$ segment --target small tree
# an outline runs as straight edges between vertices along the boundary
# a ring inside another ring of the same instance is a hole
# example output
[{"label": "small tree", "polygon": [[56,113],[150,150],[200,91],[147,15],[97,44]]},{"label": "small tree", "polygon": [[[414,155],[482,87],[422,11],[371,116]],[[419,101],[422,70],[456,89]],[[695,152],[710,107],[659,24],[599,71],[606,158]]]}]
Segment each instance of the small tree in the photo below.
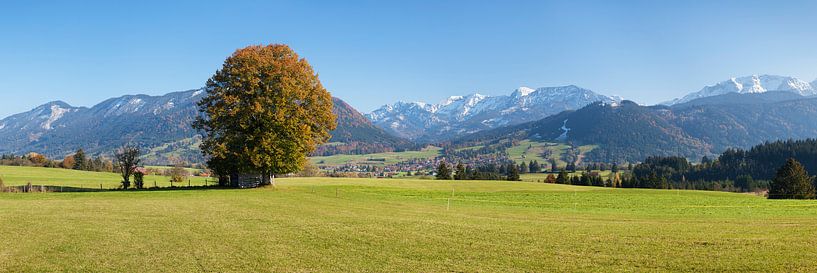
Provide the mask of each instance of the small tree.
[{"label": "small tree", "polygon": [[556,178],[553,174],[548,174],[544,182],[546,183],[550,183],[552,184],[556,183],[557,179]]},{"label": "small tree", "polygon": [[809,176],[803,166],[794,158],[789,158],[785,164],[777,172],[777,173],[769,187],[768,199],[810,199],[815,198],[815,188],[813,184],[813,178]]},{"label": "small tree", "polygon": [[303,177],[318,177],[323,176],[323,173],[319,167],[309,161],[308,160],[302,169],[298,174],[298,176]]},{"label": "small tree", "polygon": [[528,163],[527,165],[524,161],[519,165],[518,170],[518,172],[521,173],[528,173],[529,171]]},{"label": "small tree", "polygon": [[541,167],[538,161],[534,160],[530,162],[529,167],[529,172],[533,173],[537,173],[541,172]]},{"label": "small tree", "polygon": [[134,186],[138,189],[143,189],[144,187],[144,173],[143,173],[139,171],[135,171],[133,174],[134,178]]},{"label": "small tree", "polygon": [[[519,168],[515,167],[514,164],[510,164],[508,169],[509,169],[508,175],[507,176],[507,180],[510,181],[520,181],[520,175]],[[523,162],[521,166],[526,166]]]},{"label": "small tree", "polygon": [[73,169],[78,170],[87,170],[88,168],[88,164],[86,155],[83,149],[79,148],[73,156],[75,164],[73,165]]},{"label": "small tree", "polygon": [[69,169],[73,169],[75,164],[75,162],[74,157],[69,155],[70,156],[66,156],[60,164],[62,168]]},{"label": "small tree", "polygon": [[463,180],[467,179],[466,169],[464,165],[462,163],[458,163],[456,167],[456,172],[454,175],[454,179],[457,180]]},{"label": "small tree", "polygon": [[441,180],[450,180],[452,179],[451,170],[445,162],[440,162],[437,169],[436,179]]},{"label": "small tree", "polygon": [[561,184],[569,184],[568,181],[569,178],[567,173],[565,170],[561,170],[558,174],[557,178],[556,179],[556,183]]},{"label": "small tree", "polygon": [[170,171],[171,182],[177,183],[181,183],[182,182],[189,176],[189,172],[181,165],[176,164]]},{"label": "small tree", "polygon": [[120,148],[116,153],[116,158],[121,176],[123,177],[122,185],[124,189],[128,189],[130,186],[130,178],[135,170],[136,166],[141,162],[140,155],[141,153],[139,149],[135,147],[126,145]]}]

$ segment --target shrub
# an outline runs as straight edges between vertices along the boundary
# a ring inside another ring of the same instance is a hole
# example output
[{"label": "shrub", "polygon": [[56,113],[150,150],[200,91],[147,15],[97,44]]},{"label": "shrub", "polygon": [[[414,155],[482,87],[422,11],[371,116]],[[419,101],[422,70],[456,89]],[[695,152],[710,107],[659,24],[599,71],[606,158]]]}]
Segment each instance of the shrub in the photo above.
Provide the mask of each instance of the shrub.
[{"label": "shrub", "polygon": [[189,173],[183,167],[179,166],[174,166],[170,171],[171,182],[175,182],[180,183],[184,181],[187,176],[189,176]]},{"label": "shrub", "polygon": [[134,173],[134,183],[136,188],[139,189],[143,189],[144,187],[144,175],[142,172],[138,172],[138,171]]}]

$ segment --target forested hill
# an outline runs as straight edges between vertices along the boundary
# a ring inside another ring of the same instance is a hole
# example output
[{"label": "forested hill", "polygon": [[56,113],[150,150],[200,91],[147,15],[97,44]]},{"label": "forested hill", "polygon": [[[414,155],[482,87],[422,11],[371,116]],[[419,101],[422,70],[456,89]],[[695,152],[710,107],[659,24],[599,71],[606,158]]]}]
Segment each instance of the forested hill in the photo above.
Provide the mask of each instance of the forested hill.
[{"label": "forested hill", "polygon": [[636,165],[632,171],[632,180],[629,184],[635,187],[660,188],[674,188],[749,191],[768,188],[768,181],[774,178],[777,172],[786,162],[789,158],[793,158],[801,163],[807,172],[812,175],[817,174],[817,139],[807,139],[770,142],[758,145],[746,150],[740,149],[730,149],[720,155],[714,160],[705,159],[699,164],[693,165],[684,158],[680,157],[648,157],[644,163]]},{"label": "forested hill", "polygon": [[415,146],[412,142],[389,134],[374,125],[358,111],[341,99],[333,97],[333,112],[337,117],[338,127],[331,132],[332,137],[329,145],[324,145],[318,148],[313,154],[318,155],[327,155],[343,153],[346,154],[356,154],[375,153],[407,149]]},{"label": "forested hill", "polygon": [[817,136],[817,98],[772,94],[763,95],[749,94],[726,94],[674,106],[642,106],[626,101],[619,104],[595,103],[575,111],[567,111],[538,121],[476,133],[451,142],[456,145],[466,146],[508,138],[568,142],[578,145],[600,145],[587,155],[586,160],[606,162],[638,162],[649,156],[680,156],[697,160],[703,156],[717,154],[729,148],[748,148],[759,143],[793,138],[802,139]]}]

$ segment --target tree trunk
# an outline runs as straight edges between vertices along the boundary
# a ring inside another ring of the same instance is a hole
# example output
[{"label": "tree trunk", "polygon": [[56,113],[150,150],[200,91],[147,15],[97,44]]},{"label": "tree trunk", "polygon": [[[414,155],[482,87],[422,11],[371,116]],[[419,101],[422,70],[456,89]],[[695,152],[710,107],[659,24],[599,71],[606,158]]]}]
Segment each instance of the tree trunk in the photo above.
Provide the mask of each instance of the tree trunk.
[{"label": "tree trunk", "polygon": [[275,174],[271,174],[271,184],[274,188],[276,186],[275,181]]},{"label": "tree trunk", "polygon": [[238,187],[239,185],[239,176],[237,172],[234,172],[230,174],[230,186],[233,187]]}]

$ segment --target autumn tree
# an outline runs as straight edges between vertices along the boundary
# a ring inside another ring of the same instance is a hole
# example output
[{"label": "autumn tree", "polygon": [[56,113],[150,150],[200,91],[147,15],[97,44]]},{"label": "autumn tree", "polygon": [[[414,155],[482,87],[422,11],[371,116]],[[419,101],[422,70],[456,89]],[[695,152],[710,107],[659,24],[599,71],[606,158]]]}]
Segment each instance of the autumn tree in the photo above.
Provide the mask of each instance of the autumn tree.
[{"label": "autumn tree", "polygon": [[815,198],[815,188],[813,184],[813,178],[809,176],[805,169],[798,161],[793,158],[789,158],[785,164],[778,170],[776,175],[769,186],[768,198],[773,199],[810,199]]},{"label": "autumn tree", "polygon": [[30,153],[29,155],[29,159],[33,164],[40,165],[45,165],[48,161],[48,160],[44,155],[37,153]]},{"label": "autumn tree", "polygon": [[322,85],[309,63],[286,45],[273,44],[250,46],[238,50],[225,60],[223,67],[210,78],[205,86],[207,94],[198,104],[201,115],[194,125],[205,134],[200,148],[208,160],[208,167],[221,177],[227,174],[234,177],[239,173],[256,173],[262,175],[264,184],[274,183],[274,174],[296,173],[305,165],[308,154],[330,138],[330,131],[336,128],[335,116],[332,112],[332,97]]},{"label": "autumn tree", "polygon": [[66,156],[60,164],[62,168],[69,169],[73,169],[75,162],[74,157],[71,155],[67,156]]},{"label": "autumn tree", "polygon": [[557,182],[557,181],[556,177],[552,174],[548,174],[544,182],[553,184]]}]

